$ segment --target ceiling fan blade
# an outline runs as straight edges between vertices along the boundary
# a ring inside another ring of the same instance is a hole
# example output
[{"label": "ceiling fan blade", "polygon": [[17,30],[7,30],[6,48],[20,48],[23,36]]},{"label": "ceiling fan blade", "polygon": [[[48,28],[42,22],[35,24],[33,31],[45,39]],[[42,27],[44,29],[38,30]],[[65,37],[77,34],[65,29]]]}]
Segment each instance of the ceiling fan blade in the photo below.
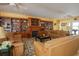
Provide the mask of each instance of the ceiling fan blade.
[{"label": "ceiling fan blade", "polygon": [[24,7],[27,7],[21,3],[15,3],[15,4],[18,10],[19,9],[26,9],[24,10],[28,9]]},{"label": "ceiling fan blade", "polygon": [[9,3],[0,3],[0,5],[9,5]]}]

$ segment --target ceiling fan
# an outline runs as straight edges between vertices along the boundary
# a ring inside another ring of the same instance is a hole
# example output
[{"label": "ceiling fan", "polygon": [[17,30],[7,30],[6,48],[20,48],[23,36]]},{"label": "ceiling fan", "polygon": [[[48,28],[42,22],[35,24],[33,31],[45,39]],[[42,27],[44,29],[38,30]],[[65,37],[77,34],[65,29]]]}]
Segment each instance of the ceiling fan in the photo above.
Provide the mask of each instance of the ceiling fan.
[{"label": "ceiling fan", "polygon": [[1,5],[5,6],[3,5],[7,6],[7,5],[16,7],[18,9],[28,9],[24,7],[26,7],[24,4],[20,3],[0,3],[0,5]]}]

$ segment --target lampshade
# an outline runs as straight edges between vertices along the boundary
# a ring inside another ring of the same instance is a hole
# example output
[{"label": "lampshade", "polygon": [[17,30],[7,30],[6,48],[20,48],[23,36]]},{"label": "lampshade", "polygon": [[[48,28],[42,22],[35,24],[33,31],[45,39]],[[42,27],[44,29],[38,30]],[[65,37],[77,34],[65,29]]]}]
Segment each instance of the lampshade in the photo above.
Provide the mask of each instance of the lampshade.
[{"label": "lampshade", "polygon": [[6,35],[3,27],[0,27],[0,39],[6,38]]}]

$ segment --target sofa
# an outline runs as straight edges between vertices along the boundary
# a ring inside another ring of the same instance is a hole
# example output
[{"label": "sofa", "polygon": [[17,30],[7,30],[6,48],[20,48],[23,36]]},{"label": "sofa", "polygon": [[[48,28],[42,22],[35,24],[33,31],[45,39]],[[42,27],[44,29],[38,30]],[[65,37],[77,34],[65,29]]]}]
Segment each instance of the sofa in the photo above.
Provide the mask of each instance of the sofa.
[{"label": "sofa", "polygon": [[50,34],[51,38],[58,38],[62,37],[69,36],[69,33],[67,31],[57,30],[52,30],[47,32]]},{"label": "sofa", "polygon": [[34,41],[35,53],[36,56],[72,56],[76,54],[79,49],[79,36],[67,36],[65,37],[53,39],[44,43],[38,41]]},{"label": "sofa", "polygon": [[24,50],[24,46],[23,39],[21,35],[22,34],[17,34],[13,32],[8,32],[6,36],[8,38],[8,42],[9,40],[12,44],[13,48],[11,50],[11,55],[14,56],[23,56]]}]

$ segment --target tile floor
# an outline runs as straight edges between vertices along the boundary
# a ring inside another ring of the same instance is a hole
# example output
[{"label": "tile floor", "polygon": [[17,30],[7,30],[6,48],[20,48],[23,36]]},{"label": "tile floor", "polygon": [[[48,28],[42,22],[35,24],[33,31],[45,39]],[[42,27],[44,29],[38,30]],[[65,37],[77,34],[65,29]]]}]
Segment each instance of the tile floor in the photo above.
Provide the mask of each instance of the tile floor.
[{"label": "tile floor", "polygon": [[24,56],[33,56],[34,54],[34,49],[33,42],[33,38],[30,39],[30,38],[26,39],[24,41]]}]

